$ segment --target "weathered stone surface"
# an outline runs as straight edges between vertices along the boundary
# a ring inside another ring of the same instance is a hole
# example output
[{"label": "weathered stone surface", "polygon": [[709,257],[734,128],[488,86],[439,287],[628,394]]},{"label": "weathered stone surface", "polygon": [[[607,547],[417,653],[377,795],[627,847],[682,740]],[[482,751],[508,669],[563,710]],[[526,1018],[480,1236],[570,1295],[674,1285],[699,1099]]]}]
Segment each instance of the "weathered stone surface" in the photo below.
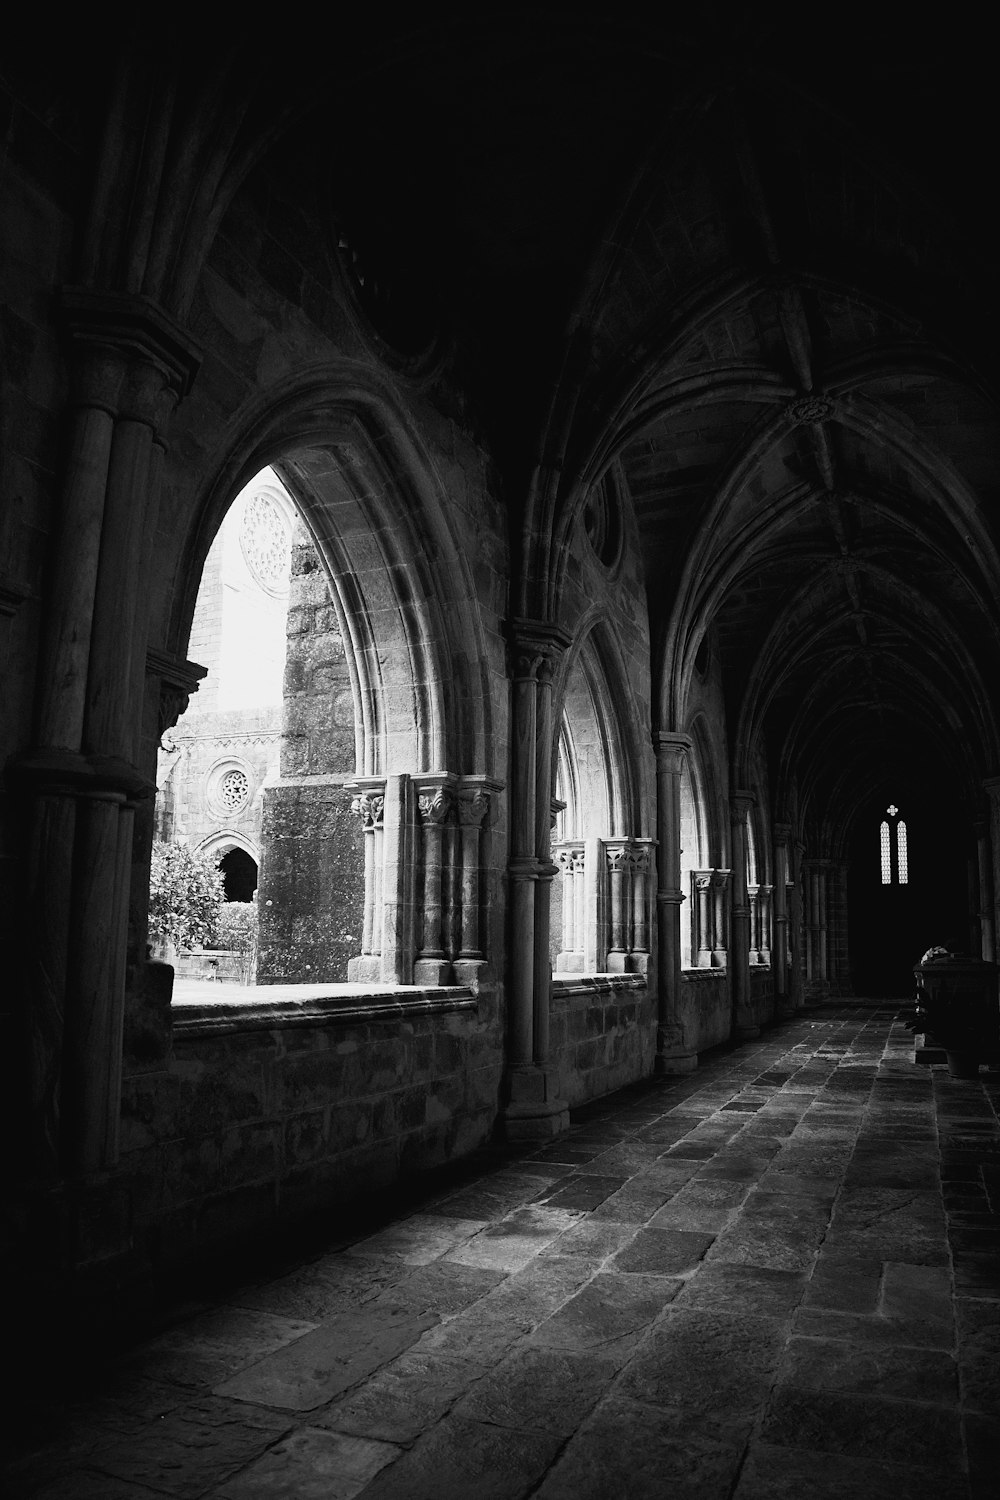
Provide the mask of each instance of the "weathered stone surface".
[{"label": "weathered stone surface", "polygon": [[577,1221],[579,1214],[570,1210],[544,1206],[519,1209],[446,1256],[449,1262],[508,1272],[518,1271],[543,1249]]},{"label": "weathered stone surface", "polygon": [[212,1493],[220,1500],[353,1500],[377,1473],[399,1456],[401,1449],[393,1444],[305,1427],[291,1434],[236,1477]]},{"label": "weathered stone surface", "polygon": [[740,1423],[745,1437],[766,1400],[772,1377],[784,1349],[783,1325],[755,1313],[717,1312],[702,1307],[676,1306],[668,1314],[630,1364],[620,1381],[621,1394],[656,1406],[680,1408],[698,1424],[698,1429],[709,1437],[731,1431],[729,1424]]},{"label": "weathered stone surface", "polygon": [[651,1227],[639,1231],[627,1247],[615,1257],[614,1269],[621,1272],[642,1272],[671,1276],[694,1270],[712,1244],[712,1236],[667,1228]]},{"label": "weathered stone surface", "polygon": [[518,1348],[477,1383],[473,1391],[456,1407],[456,1415],[522,1431],[536,1430],[569,1437],[602,1395],[618,1368],[616,1359],[602,1359],[599,1354],[535,1347]]},{"label": "weathered stone surface", "polygon": [[639,1337],[677,1295],[682,1283],[665,1277],[637,1275],[627,1276],[599,1273],[560,1309],[538,1327],[532,1337],[532,1343],[570,1350],[603,1352],[623,1360],[631,1353]]},{"label": "weathered stone surface", "polygon": [[315,1425],[404,1445],[412,1444],[424,1430],[431,1427],[482,1377],[483,1369],[479,1363],[428,1349],[415,1348],[408,1351],[389,1363],[313,1419]]},{"label": "weathered stone surface", "polygon": [[201,1493],[228,1478],[257,1457],[289,1428],[288,1417],[257,1408],[251,1411],[236,1402],[206,1397],[168,1414],[133,1437],[113,1439],[105,1447],[96,1448],[92,1458],[93,1466],[121,1479],[136,1481],[173,1495],[182,1496]]},{"label": "weathered stone surface", "polygon": [[861,1458],[755,1441],[751,1446],[732,1500],[801,1500],[806,1495],[812,1500],[967,1500],[968,1494],[964,1474],[946,1476],[937,1472],[926,1473],[918,1467],[902,1464],[887,1464],[869,1457]]},{"label": "weathered stone surface", "polygon": [[316,1326],[314,1322],[239,1308],[223,1308],[200,1315],[152,1340],[132,1357],[133,1363],[156,1374],[157,1380],[169,1379],[181,1385],[200,1387],[216,1384],[226,1377],[309,1333]]},{"label": "weathered stone surface", "polygon": [[377,1260],[383,1257],[396,1258],[410,1265],[425,1265],[467,1241],[487,1227],[487,1220],[466,1219],[423,1214],[418,1214],[392,1225],[352,1245],[351,1255],[371,1257]]},{"label": "weathered stone surface", "polygon": [[471,1495],[487,1500],[519,1500],[546,1470],[560,1442],[551,1434],[517,1432],[483,1423],[453,1419],[443,1420],[389,1468],[383,1470],[365,1490],[365,1500],[411,1500],[420,1495],[434,1496],[436,1500],[468,1500]]},{"label": "weathered stone surface", "polygon": [[605,1401],[574,1436],[536,1493],[539,1500],[606,1500],[612,1496],[633,1497],[676,1496],[691,1500],[727,1500],[740,1462],[740,1445],[717,1442],[692,1431],[686,1418],[671,1420],[671,1415],[616,1396]]},{"label": "weathered stone surface", "polygon": [[686,1282],[677,1304],[678,1308],[699,1307],[741,1313],[747,1309],[769,1318],[789,1320],[802,1299],[807,1283],[807,1273],[719,1261],[710,1261],[701,1265],[696,1275]]},{"label": "weathered stone surface", "polygon": [[292,1410],[311,1410],[327,1402],[417,1341],[437,1320],[433,1314],[413,1315],[402,1309],[382,1304],[360,1313],[341,1314],[279,1352],[269,1356],[216,1388],[216,1394]]},{"label": "weathered stone surface", "polygon": [[954,1357],[945,1351],[925,1350],[886,1345],[881,1347],[861,1346],[838,1341],[796,1337],[791,1340],[779,1371],[779,1382],[786,1386],[931,1402],[941,1406],[956,1406],[958,1401],[958,1374]]},{"label": "weathered stone surface", "polygon": [[876,1395],[843,1394],[827,1390],[799,1390],[783,1385],[776,1390],[761,1428],[761,1436],[766,1442],[881,1462],[898,1463],[953,1479],[963,1468],[963,1449],[959,1413],[922,1403],[889,1399]]}]

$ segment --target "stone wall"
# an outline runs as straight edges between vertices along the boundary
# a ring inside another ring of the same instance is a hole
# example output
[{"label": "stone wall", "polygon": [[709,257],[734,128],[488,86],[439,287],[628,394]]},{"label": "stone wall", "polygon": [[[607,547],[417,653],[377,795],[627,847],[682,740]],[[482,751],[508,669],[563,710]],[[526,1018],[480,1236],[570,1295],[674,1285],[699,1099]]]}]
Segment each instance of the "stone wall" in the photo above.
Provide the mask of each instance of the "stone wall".
[{"label": "stone wall", "polygon": [[121,1250],[131,1269],[179,1264],[195,1254],[223,1250],[250,1232],[263,1236],[282,1222],[320,1212],[335,1221],[338,1204],[385,1186],[406,1172],[444,1164],[488,1140],[497,1114],[501,1056],[494,994],[453,989],[390,995],[298,1001],[294,1006],[237,1005],[222,998],[173,1006],[173,1044],[165,1060],[130,1064],[123,1093],[121,1187],[128,1205],[123,1209]]},{"label": "stone wall", "polygon": [[731,1028],[731,997],[729,976],[727,970],[696,969],[683,971],[681,980],[682,992],[680,1005],[687,1045],[700,1053],[729,1039]]},{"label": "stone wall", "polygon": [[554,980],[550,1013],[550,1035],[552,1067],[558,1077],[558,1095],[573,1106],[598,1097],[651,1074],[655,1049],[655,1003],[647,993],[645,977],[633,975],[597,975]]}]

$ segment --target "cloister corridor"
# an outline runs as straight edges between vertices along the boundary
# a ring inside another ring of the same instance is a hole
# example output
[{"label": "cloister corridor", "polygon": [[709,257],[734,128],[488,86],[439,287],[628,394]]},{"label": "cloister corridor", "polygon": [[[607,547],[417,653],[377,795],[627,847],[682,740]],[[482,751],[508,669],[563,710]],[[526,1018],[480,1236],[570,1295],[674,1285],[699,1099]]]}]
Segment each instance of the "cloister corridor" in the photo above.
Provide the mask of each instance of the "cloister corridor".
[{"label": "cloister corridor", "polygon": [[574,1111],[570,1131],[550,1144],[488,1150],[353,1217],[334,1213],[280,1262],[247,1258],[194,1281],[156,1329],[108,1358],[37,1379],[21,1379],[5,1492],[14,1500],[277,1500],[467,1500],[471,1495],[499,1500],[852,1500],[983,1500],[994,1495],[1000,1421],[1000,1071],[956,1081],[943,1066],[919,1067],[893,1002],[829,1002],[769,1029],[756,1041],[714,1049],[692,1076],[639,1083]]}]

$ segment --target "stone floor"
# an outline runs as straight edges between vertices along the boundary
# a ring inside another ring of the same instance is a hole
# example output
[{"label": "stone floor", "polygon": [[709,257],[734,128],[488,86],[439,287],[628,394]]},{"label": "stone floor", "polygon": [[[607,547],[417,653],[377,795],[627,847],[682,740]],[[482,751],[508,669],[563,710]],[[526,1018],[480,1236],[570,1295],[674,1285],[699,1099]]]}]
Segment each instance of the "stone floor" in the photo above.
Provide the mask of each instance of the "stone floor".
[{"label": "stone floor", "polygon": [[664,1496],[671,1500],[994,1499],[1000,1488],[1000,1072],[964,1082],[912,1063],[912,1040],[889,1007],[861,1002],[813,1010],[748,1044],[711,1054],[692,1077],[637,1086],[574,1113],[572,1130],[555,1144],[510,1156],[487,1155],[382,1226],[362,1225],[263,1278],[224,1290],[87,1380],[87,1386],[26,1405],[6,1481],[10,1500],[136,1500],[158,1496],[306,1500],[610,1500]]}]

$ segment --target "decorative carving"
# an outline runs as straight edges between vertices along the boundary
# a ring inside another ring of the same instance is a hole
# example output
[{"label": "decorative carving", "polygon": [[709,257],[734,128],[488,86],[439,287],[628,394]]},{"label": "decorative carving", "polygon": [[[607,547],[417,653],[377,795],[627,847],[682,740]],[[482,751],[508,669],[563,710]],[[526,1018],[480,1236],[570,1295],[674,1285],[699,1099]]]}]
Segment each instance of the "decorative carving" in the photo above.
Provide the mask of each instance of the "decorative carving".
[{"label": "decorative carving", "polygon": [[475,827],[480,825],[487,816],[490,806],[490,799],[489,794],[481,790],[476,790],[470,795],[459,795],[457,803],[458,818],[461,825],[467,827]]},{"label": "decorative carving", "polygon": [[245,561],[256,581],[264,591],[273,596],[284,593],[287,587],[290,556],[290,539],[287,527],[281,513],[266,493],[258,492],[251,496],[244,507],[240,532],[240,544]]},{"label": "decorative carving", "polygon": [[451,795],[442,788],[438,788],[420,793],[418,797],[418,808],[421,819],[424,823],[439,824],[444,822],[451,810],[452,802]]},{"label": "decorative carving", "polygon": [[353,813],[361,818],[363,824],[366,829],[373,829],[382,825],[384,806],[384,795],[367,792],[362,792],[352,800],[351,806]]},{"label": "decorative carving", "polygon": [[834,408],[832,401],[824,397],[810,396],[791,403],[789,413],[794,422],[798,424],[818,423],[828,420],[832,417]]}]

